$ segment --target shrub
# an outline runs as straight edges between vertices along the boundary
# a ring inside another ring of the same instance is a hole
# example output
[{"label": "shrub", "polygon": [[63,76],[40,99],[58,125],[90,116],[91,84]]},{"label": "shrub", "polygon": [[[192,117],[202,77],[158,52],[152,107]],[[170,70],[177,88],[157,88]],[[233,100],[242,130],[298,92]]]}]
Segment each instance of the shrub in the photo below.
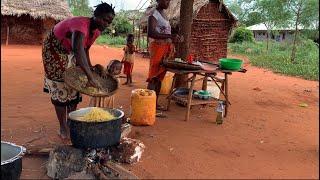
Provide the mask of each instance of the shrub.
[{"label": "shrub", "polygon": [[125,34],[131,33],[133,29],[133,26],[129,21],[127,17],[119,16],[115,16],[114,21],[113,19],[112,26],[114,27],[116,35]]},{"label": "shrub", "polygon": [[232,43],[239,42],[237,43],[246,42],[252,42],[254,41],[254,37],[252,31],[249,30],[244,27],[240,27],[238,28],[237,28],[231,37],[229,41],[231,43]]}]

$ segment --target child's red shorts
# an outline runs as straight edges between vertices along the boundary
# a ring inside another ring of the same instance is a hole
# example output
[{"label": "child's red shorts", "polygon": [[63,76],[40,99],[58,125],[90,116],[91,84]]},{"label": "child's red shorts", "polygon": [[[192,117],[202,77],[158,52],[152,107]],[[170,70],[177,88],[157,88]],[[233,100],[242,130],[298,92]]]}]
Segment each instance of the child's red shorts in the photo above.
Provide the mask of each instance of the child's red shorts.
[{"label": "child's red shorts", "polygon": [[124,68],[123,73],[126,75],[131,75],[132,74],[133,64],[130,63],[125,61],[124,64]]}]

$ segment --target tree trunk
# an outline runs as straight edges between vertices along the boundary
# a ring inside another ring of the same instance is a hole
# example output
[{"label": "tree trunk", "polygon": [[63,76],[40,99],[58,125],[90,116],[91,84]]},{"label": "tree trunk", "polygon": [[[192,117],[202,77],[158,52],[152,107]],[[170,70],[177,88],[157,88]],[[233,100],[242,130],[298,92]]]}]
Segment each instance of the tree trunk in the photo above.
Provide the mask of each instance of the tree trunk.
[{"label": "tree trunk", "polygon": [[267,54],[269,50],[269,44],[270,32],[271,31],[267,30]]},{"label": "tree trunk", "polygon": [[135,19],[133,19],[133,28],[132,33],[134,36],[135,32]]},{"label": "tree trunk", "polygon": [[[180,14],[180,35],[182,35],[184,39],[185,40],[181,43],[179,45],[178,53],[181,58],[181,59],[186,60],[189,53],[189,49],[191,32],[192,23],[193,15],[193,4],[194,0],[183,0],[185,1],[181,1]],[[186,75],[179,75],[177,78],[176,82],[175,87],[187,87],[187,82],[188,76]]]},{"label": "tree trunk", "polygon": [[301,1],[300,1],[298,10],[296,15],[295,30],[294,35],[294,39],[293,46],[291,54],[291,62],[294,62],[295,61],[296,49],[296,45],[298,30],[298,23],[300,18],[300,14],[301,6],[302,6]]}]

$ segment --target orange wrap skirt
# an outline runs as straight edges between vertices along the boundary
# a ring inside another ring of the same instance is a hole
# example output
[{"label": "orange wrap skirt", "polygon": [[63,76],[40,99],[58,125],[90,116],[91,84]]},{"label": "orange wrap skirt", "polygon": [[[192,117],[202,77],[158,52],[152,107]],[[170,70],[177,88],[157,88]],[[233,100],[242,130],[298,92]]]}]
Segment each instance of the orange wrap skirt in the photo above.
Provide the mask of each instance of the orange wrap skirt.
[{"label": "orange wrap skirt", "polygon": [[150,57],[150,61],[149,72],[147,82],[149,82],[154,78],[158,78],[161,82],[164,78],[166,73],[166,69],[162,66],[161,65],[162,60],[171,56],[173,56],[174,50],[174,46],[172,43],[158,42],[151,42],[149,47]]}]

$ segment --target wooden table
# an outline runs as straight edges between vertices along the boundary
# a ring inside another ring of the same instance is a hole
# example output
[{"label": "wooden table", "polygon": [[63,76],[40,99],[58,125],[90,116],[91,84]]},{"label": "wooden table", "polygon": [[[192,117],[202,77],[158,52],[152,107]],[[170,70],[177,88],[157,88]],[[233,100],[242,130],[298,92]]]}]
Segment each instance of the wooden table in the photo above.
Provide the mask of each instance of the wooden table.
[{"label": "wooden table", "polygon": [[[217,101],[222,101],[225,106],[224,111],[224,117],[226,117],[228,112],[228,108],[231,104],[229,100],[228,93],[228,75],[231,75],[233,71],[234,72],[241,72],[245,73],[247,69],[241,69],[238,71],[223,70],[218,68],[218,65],[215,69],[209,70],[181,70],[177,69],[167,68],[167,71],[171,72],[175,74],[173,78],[172,86],[171,87],[170,93],[167,97],[167,110],[169,110],[171,100],[177,101],[185,105],[186,105],[187,109],[185,116],[185,121],[189,120],[191,106],[197,105],[201,105],[212,104],[217,103]],[[194,86],[196,81],[203,80],[202,89],[206,90],[207,86],[207,82],[208,78],[212,79],[216,84],[219,88],[224,98],[222,99],[218,99],[212,98],[208,100],[203,100],[192,98],[193,94]],[[192,76],[188,79],[189,93],[187,96],[175,96],[174,93],[177,89],[174,88],[174,86],[176,81],[177,75],[182,75],[184,74],[188,74],[186,75],[192,74]],[[224,78],[220,78],[216,76],[218,72],[224,73]],[[197,75],[198,76],[202,76],[203,77],[197,80],[196,79]],[[219,82],[222,84],[221,87],[216,83]],[[189,87],[189,82],[191,83]]]}]

